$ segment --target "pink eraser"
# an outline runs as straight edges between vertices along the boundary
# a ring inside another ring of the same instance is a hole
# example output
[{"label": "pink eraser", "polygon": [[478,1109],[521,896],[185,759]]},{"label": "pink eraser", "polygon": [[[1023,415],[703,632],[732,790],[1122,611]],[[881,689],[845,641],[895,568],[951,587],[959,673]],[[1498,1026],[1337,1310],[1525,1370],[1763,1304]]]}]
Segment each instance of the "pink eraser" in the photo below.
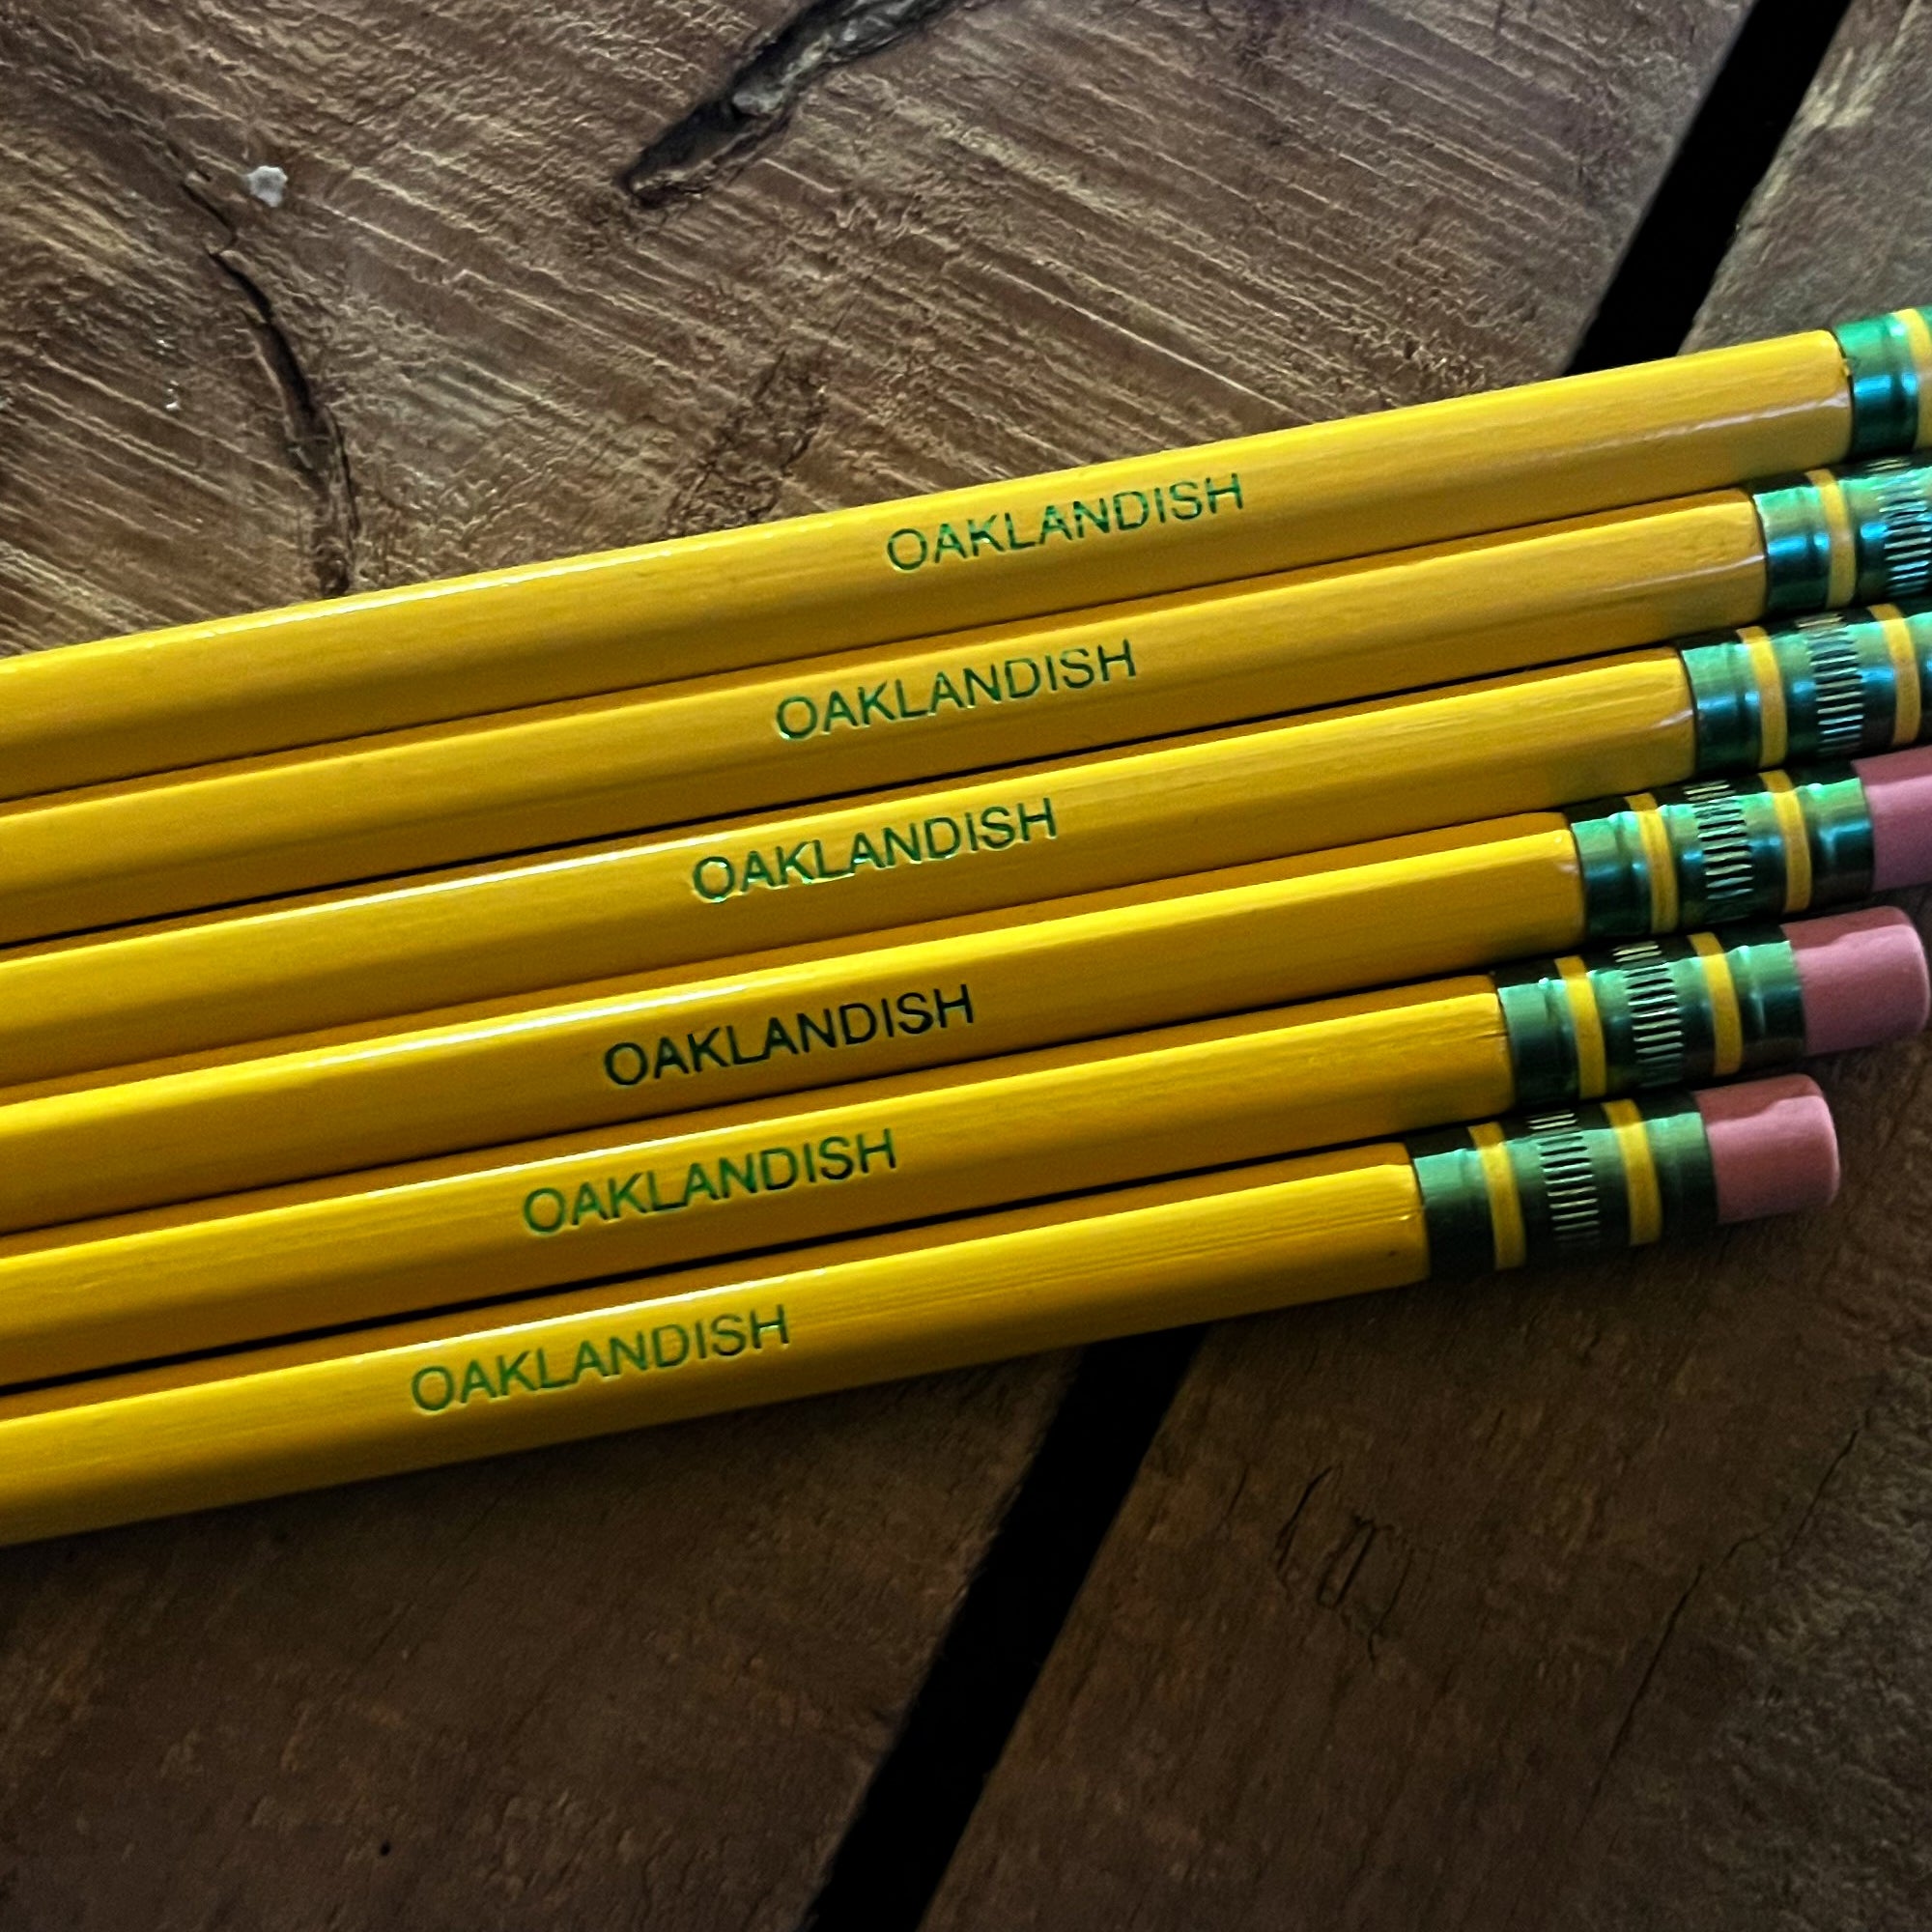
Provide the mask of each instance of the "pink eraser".
[{"label": "pink eraser", "polygon": [[1813,1055],[1834,1053],[1909,1037],[1923,1029],[1932,1013],[1932,984],[1924,944],[1911,919],[1897,908],[1884,907],[1793,923],[1781,928],[1793,951],[1804,1006],[1805,1052]]},{"label": "pink eraser", "polygon": [[1693,1096],[1706,1129],[1714,1163],[1719,1222],[1727,1224],[1823,1207],[1835,1197],[1839,1179],[1837,1141],[1829,1108],[1820,1088],[1806,1076],[1791,1075],[1699,1092]]},{"label": "pink eraser", "polygon": [[1853,768],[1863,784],[1873,826],[1874,890],[1885,891],[1932,881],[1932,745],[1853,760]]}]

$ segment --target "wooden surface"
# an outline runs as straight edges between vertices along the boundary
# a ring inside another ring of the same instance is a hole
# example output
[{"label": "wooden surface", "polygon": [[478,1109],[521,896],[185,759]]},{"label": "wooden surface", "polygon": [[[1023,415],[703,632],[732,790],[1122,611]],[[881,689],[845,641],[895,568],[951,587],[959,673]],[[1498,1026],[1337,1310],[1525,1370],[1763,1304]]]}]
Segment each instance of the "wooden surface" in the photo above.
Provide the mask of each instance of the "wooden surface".
[{"label": "wooden surface", "polygon": [[[1139,0],[559,5],[37,4],[0,0],[0,646],[13,647],[948,484],[1538,376],[1562,367],[1745,9],[1742,0]],[[1734,1238],[1678,1262],[1284,1317],[1210,1336],[972,1824],[930,1919],[936,1927],[1922,1923],[1927,1643],[1918,1625],[1927,1439],[1924,1114],[1907,1110],[1922,1053],[1840,1069],[1867,1170],[1829,1222]],[[800,1925],[1066,1385],[1051,1360],[0,1556],[0,1927]],[[1900,185],[1925,205],[1924,9],[1872,4],[1720,285],[1710,327],[1730,336],[1924,295],[1932,252],[1896,245]],[[261,163],[288,173],[279,208],[242,185]]]}]

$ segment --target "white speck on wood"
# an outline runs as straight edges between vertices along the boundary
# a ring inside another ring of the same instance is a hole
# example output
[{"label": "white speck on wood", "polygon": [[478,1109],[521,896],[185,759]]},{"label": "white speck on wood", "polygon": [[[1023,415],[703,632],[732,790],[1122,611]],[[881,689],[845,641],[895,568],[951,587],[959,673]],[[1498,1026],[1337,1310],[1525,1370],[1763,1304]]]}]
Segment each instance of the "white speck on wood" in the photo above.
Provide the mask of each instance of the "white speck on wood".
[{"label": "white speck on wood", "polygon": [[282,168],[271,164],[263,164],[248,170],[242,176],[242,184],[249,194],[270,208],[278,208],[282,203],[288,184],[288,176]]}]

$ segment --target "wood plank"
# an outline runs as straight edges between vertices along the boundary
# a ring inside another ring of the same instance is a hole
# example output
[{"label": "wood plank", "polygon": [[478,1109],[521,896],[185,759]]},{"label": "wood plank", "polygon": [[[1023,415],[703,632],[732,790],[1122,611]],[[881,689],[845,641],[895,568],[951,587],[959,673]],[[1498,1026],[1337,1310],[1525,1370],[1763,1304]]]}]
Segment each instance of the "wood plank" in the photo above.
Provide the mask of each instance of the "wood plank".
[{"label": "wood plank", "polygon": [[[760,94],[717,154],[659,147],[788,13],[782,5],[346,5],[322,15],[285,0],[192,0],[162,11],[78,0],[57,13],[0,0],[0,249],[32,271],[0,307],[0,633],[12,646],[836,503],[1533,377],[1561,362],[1740,12],[1741,0],[1279,7],[1266,0],[1014,0],[974,7],[851,0],[824,11],[877,52],[845,65],[753,64]],[[0,1921],[87,1928],[526,1923],[777,1926],[797,1923],[1065,1385],[1065,1363],[1046,1362],[0,1556]],[[278,208],[242,183],[265,163],[289,177]],[[641,199],[617,185],[654,148]]]},{"label": "wood plank", "polygon": [[[1932,1891],[1922,1804],[1932,1781],[1932,1649],[1923,1623],[1932,1481],[1932,1297],[1923,1262],[1932,1234],[1932,1054],[1923,1041],[1833,1063],[1825,1073],[1844,1132],[1848,1187],[1833,1213],[1625,1265],[1284,1316],[1210,1335],[963,1843],[928,1926],[1503,1927],[1918,1928]],[[1860,0],[1739,240],[1698,329],[1699,342],[1731,340],[1925,299],[1932,287],[1932,231],[1901,213],[1932,179],[1932,128],[1922,111],[1932,13],[1895,0]]]},{"label": "wood plank", "polygon": [[1057,1363],[601,1442],[0,1554],[0,1923],[18,1927],[406,1926],[556,1924],[784,1927],[797,1922],[1052,1406]]}]

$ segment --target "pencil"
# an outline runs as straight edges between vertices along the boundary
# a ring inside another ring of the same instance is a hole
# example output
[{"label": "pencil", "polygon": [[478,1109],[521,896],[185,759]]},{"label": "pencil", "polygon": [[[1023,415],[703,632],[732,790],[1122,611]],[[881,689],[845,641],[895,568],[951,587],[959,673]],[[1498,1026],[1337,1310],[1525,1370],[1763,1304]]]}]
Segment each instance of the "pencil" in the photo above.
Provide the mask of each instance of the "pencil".
[{"label": "pencil", "polygon": [[15,796],[1163,592],[1728,486],[1752,478],[1905,451],[1932,440],[1921,400],[1932,342],[1923,312],[1910,309],[1838,328],[1410,409],[894,502],[147,633],[0,663],[0,788]]},{"label": "pencil", "polygon": [[1836,1145],[1822,1098],[1810,1081],[1789,1076],[1698,1095],[1619,1100],[1155,1185],[793,1254],[757,1264],[729,1264],[0,1399],[0,1541],[15,1542],[571,1439],[1151,1329],[1655,1241],[1758,1215],[1823,1205],[1836,1188]]},{"label": "pencil", "polygon": [[[1782,653],[1759,639],[1639,653],[1174,744],[1007,772],[923,793],[880,795],[775,819],[372,890],[0,959],[0,1084],[316,1030],[977,913],[1677,781],[1702,770],[1748,769],[1775,738],[1798,753],[1906,742],[1920,729],[1927,624],[1880,613],[1787,634]],[[17,922],[32,908],[16,898],[5,910]]]},{"label": "pencil", "polygon": [[222,1197],[167,1214],[95,1220],[0,1243],[0,1356],[12,1379],[36,1379],[704,1260],[1351,1142],[1499,1112],[1705,1079],[1917,1033],[1926,1021],[1926,956],[1910,921],[1894,911],[1717,939],[1707,934],[1475,976],[818,1092],[774,1110],[768,1103],[685,1117],[640,1138],[635,1129],[505,1147],[281,1191]]},{"label": "pencil", "polygon": [[[1888,810],[1877,835],[1865,783],[1848,774],[1716,781],[1435,833],[1029,908],[1022,920],[889,936],[864,949],[310,1045],[129,1077],[104,1073],[81,1089],[14,1088],[0,1111],[0,1231],[14,1231],[799,1092],[1203,1019],[1576,947],[1832,905],[1932,873],[1914,827],[1932,827],[1932,801],[1907,781],[1932,758],[1916,752],[1867,761]],[[14,1048],[58,1057],[73,1037],[26,1030]]]},{"label": "pencil", "polygon": [[1913,595],[1932,587],[1932,463],[1716,497],[1419,554],[1411,554],[992,631],[628,694],[33,800],[0,809],[0,903],[14,908],[9,937],[98,926],[620,834],[630,834],[1512,670],[1751,622],[1770,612]]}]

